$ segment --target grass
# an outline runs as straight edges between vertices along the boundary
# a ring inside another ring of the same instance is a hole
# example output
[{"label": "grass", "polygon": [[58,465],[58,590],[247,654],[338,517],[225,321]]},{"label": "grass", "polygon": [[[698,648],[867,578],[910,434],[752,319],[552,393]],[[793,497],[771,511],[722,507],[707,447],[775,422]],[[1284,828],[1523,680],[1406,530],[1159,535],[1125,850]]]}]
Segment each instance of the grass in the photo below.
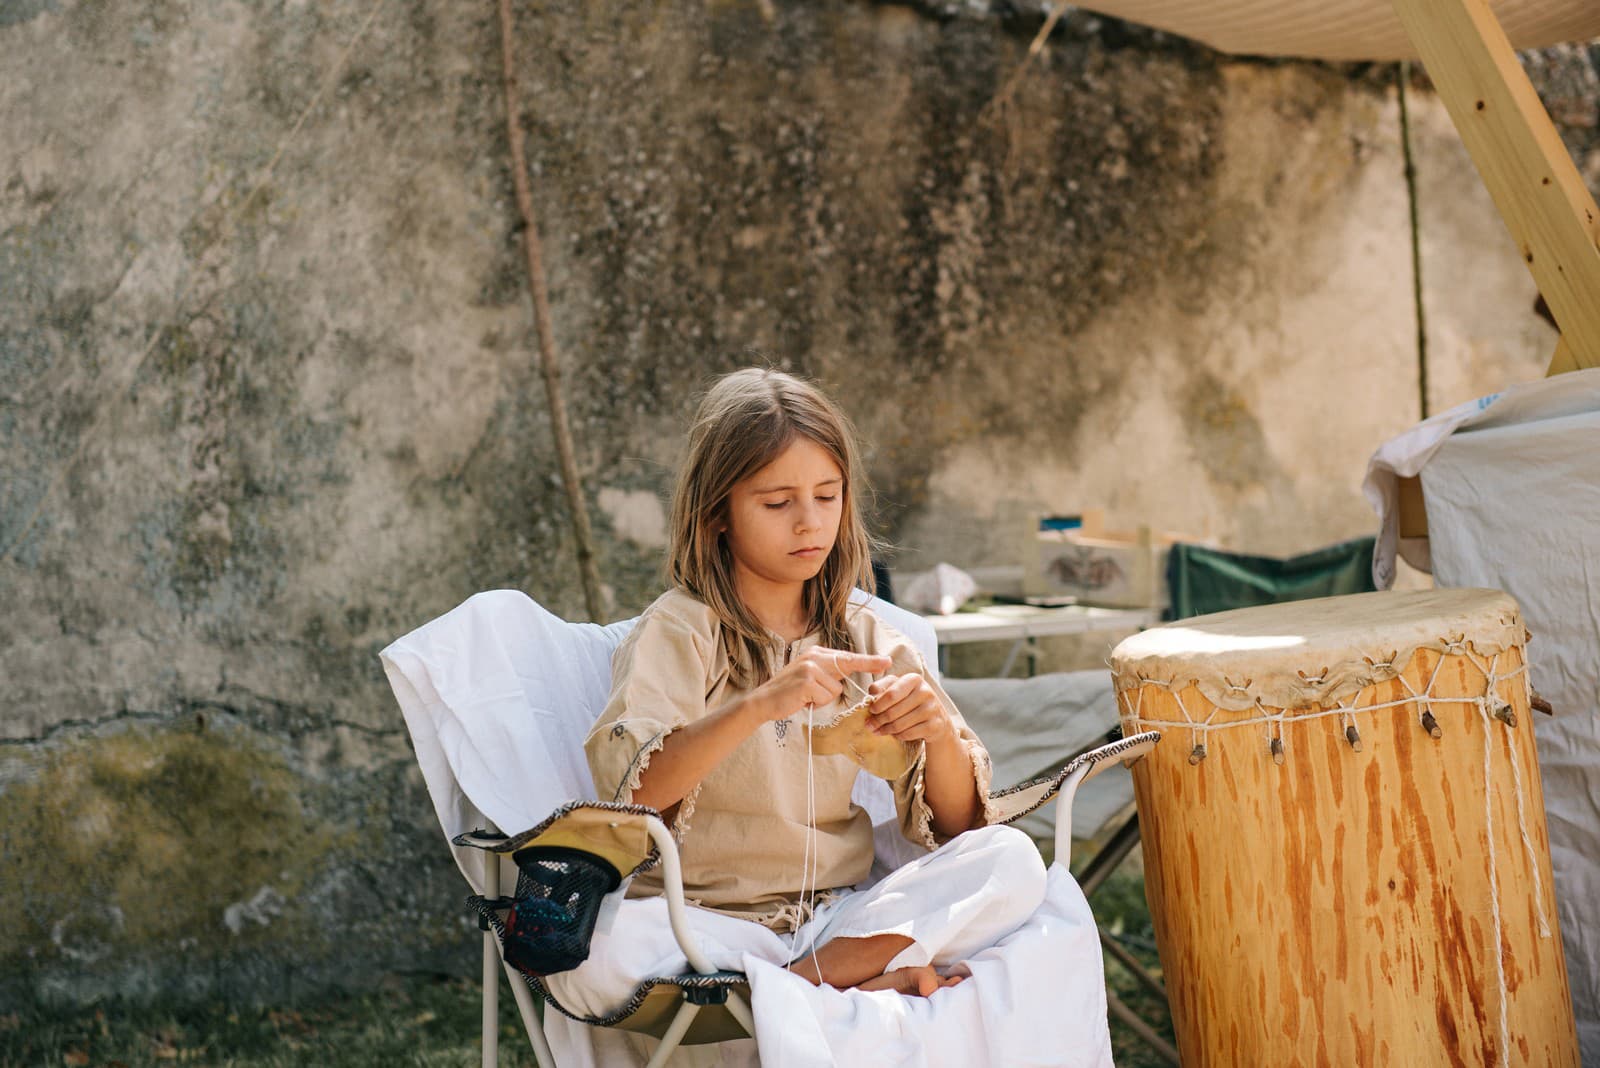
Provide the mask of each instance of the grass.
[{"label": "grass", "polygon": [[[247,1068],[349,1068],[399,1065],[460,1068],[479,1065],[479,989],[476,979],[413,975],[391,977],[374,990],[278,1007],[209,1003],[189,1006],[112,1003],[78,1009],[34,1007],[0,1015],[0,1067],[91,1066],[98,1068],[167,1068],[173,1064]],[[1091,903],[1100,922],[1154,974],[1160,975],[1137,850],[1097,891]],[[1108,987],[1171,1042],[1171,1024],[1164,1005],[1108,957],[1105,965]],[[501,1065],[531,1068],[535,1063],[509,996],[503,994],[501,1008]],[[1110,1022],[1115,1061],[1122,1068],[1158,1068],[1166,1063],[1119,1021]]]},{"label": "grass", "polygon": [[[35,1008],[0,1016],[0,1065],[31,1068],[47,1066],[93,1066],[97,1068],[168,1068],[173,1065],[217,1066],[221,1068],[347,1068],[400,1065],[459,1068],[479,1065],[479,997],[477,981],[433,976],[392,977],[368,993],[331,996],[291,1007],[240,1006],[212,1003],[183,1007],[155,1004],[114,1003],[77,1010]],[[535,1063],[512,1006],[502,1005],[500,1065],[532,1068]]]},{"label": "grass", "polygon": [[[1091,900],[1091,906],[1102,928],[1131,953],[1147,972],[1159,979],[1163,975],[1155,948],[1154,932],[1144,895],[1142,856],[1136,848],[1126,861],[1099,887]],[[1165,1001],[1155,996],[1116,961],[1106,954],[1105,965],[1107,988],[1169,1043],[1175,1043],[1171,1019]],[[1110,1027],[1115,1063],[1122,1068],[1170,1068],[1170,1064],[1120,1021],[1112,1017]]]}]

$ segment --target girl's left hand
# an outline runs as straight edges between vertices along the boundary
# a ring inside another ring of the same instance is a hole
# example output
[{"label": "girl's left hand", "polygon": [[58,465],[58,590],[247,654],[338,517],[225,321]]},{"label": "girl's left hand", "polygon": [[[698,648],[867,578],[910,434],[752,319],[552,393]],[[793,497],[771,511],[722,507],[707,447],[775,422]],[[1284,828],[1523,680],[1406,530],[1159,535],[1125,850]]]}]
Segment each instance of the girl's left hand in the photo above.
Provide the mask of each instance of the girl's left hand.
[{"label": "girl's left hand", "polygon": [[933,688],[923,675],[915,673],[884,676],[874,681],[868,690],[873,699],[867,723],[875,733],[890,735],[906,742],[940,742],[953,735],[953,725]]}]

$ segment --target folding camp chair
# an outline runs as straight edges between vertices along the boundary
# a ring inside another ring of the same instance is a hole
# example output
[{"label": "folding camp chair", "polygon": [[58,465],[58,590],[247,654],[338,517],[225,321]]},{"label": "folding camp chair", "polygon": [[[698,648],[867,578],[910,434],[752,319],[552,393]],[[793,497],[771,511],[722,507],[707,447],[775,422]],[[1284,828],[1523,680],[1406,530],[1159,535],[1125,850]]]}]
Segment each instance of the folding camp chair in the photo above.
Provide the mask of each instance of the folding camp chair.
[{"label": "folding camp chair", "polygon": [[[583,1023],[649,1034],[661,1040],[648,1064],[662,1065],[680,1044],[698,1044],[754,1035],[746,977],[713,969],[688,925],[676,844],[656,812],[639,806],[597,802],[581,744],[608,697],[611,654],[635,621],[603,626],[563,622],[517,591],[485,592],[393,643],[380,655],[406,720],[431,798],[484,925],[483,1064],[494,1065],[497,1057],[498,972],[505,970],[536,1056],[544,1068],[555,1064],[534,1000]],[[661,865],[672,930],[693,972],[650,979],[618,1011],[599,1017],[569,1010],[553,997],[542,976],[581,960],[600,909],[619,906],[613,892],[624,877],[656,864]],[[1072,796],[1079,784],[1119,759],[1132,760],[1159,739],[1153,732],[1105,745],[1074,758],[1051,775],[990,795],[1009,823],[1057,798],[1056,842],[1059,857],[1070,854]],[[878,855],[874,873],[893,869],[921,852],[899,837],[888,785],[863,773],[852,796],[872,815]],[[916,643],[929,663],[934,662],[933,632],[923,619],[877,600],[872,609]],[[501,891],[514,871],[517,887],[509,898]],[[527,828],[508,838],[500,829]]]}]

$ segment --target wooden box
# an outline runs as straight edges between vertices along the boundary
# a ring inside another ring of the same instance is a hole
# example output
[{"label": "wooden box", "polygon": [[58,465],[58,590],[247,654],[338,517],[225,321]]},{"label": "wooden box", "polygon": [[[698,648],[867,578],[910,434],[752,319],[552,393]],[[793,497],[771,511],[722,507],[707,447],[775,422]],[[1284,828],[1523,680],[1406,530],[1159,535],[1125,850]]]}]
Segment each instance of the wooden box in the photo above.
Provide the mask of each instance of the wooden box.
[{"label": "wooden box", "polygon": [[1056,529],[1042,529],[1037,516],[1029,524],[1024,552],[1023,592],[1033,600],[1072,600],[1083,604],[1135,608],[1163,607],[1168,601],[1165,577],[1167,551],[1172,542],[1196,539],[1169,532],[1153,532],[1148,525],[1128,533],[1105,529],[1103,511],[1085,510],[1077,527],[1055,523]]}]

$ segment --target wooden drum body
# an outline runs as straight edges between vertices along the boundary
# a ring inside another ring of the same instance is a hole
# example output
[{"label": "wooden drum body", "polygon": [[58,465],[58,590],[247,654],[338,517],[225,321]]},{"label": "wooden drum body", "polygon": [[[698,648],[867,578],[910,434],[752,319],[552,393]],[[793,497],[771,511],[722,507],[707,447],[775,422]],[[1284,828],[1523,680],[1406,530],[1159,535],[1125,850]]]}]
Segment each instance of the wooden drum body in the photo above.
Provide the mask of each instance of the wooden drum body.
[{"label": "wooden drum body", "polygon": [[1133,769],[1146,867],[1146,887],[1185,1066],[1579,1064],[1554,897],[1523,650],[1527,635],[1514,600],[1495,590],[1443,590],[1359,595],[1233,611],[1153,628],[1120,644],[1111,660],[1125,732],[1161,730],[1164,741]]}]

